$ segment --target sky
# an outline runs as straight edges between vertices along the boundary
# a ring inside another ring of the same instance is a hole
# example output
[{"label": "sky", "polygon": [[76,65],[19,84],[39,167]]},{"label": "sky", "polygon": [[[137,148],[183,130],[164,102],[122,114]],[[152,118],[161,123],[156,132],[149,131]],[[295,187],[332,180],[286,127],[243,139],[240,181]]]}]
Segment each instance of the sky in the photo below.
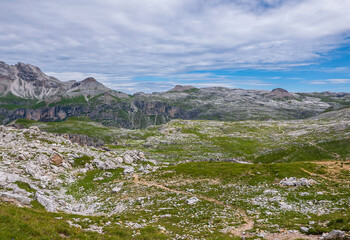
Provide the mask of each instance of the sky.
[{"label": "sky", "polygon": [[350,0],[127,0],[58,0],[54,1],[40,0],[0,0],[0,60],[12,65],[18,62],[30,63],[39,67],[47,74],[63,81],[80,80],[92,76],[112,89],[129,93],[165,91],[178,84],[199,87],[221,86],[231,88],[260,89],[270,90],[280,87],[295,92],[332,91],[339,92],[350,92]]}]

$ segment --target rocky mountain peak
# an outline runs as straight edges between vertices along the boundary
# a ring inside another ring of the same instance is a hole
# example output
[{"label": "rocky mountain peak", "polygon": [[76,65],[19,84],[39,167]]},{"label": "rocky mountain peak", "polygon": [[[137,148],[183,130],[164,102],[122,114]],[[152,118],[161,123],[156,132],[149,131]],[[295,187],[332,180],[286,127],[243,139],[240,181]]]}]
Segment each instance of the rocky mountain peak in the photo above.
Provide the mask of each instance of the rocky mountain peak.
[{"label": "rocky mountain peak", "polygon": [[9,65],[4,62],[0,62],[0,95],[6,95],[10,93],[19,97],[31,99],[44,99],[62,96],[74,97],[81,94],[94,96],[94,95],[112,91],[94,78],[93,77],[89,77],[79,82],[75,81],[63,82],[53,77],[48,76],[37,67],[30,64],[19,62],[15,65]]},{"label": "rocky mountain peak", "polygon": [[84,83],[97,83],[98,82],[95,78],[91,77],[89,77],[85,79],[81,82]]},{"label": "rocky mountain peak", "polygon": [[176,86],[168,91],[169,92],[181,92],[192,89],[195,89],[195,87],[188,85],[184,86],[180,85],[176,85]]},{"label": "rocky mountain peak", "polygon": [[84,90],[98,89],[107,91],[111,89],[106,88],[102,83],[98,82],[95,78],[91,77],[89,77],[83,80],[84,81],[79,82],[80,87],[82,90],[86,89]]},{"label": "rocky mountain peak", "polygon": [[293,94],[290,93],[286,90],[282,88],[276,88],[271,91],[271,92],[266,95],[267,96],[275,98],[279,98],[292,97],[290,98],[294,97]]}]

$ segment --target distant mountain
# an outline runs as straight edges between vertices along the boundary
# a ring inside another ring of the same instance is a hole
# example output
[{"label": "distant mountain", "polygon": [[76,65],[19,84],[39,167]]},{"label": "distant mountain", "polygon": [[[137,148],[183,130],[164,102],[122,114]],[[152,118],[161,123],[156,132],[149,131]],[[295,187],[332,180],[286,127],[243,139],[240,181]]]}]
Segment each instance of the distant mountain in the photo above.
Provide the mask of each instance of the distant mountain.
[{"label": "distant mountain", "polygon": [[16,96],[23,98],[42,100],[57,96],[69,97],[73,97],[81,95],[88,96],[94,96],[106,92],[114,93],[114,91],[106,87],[91,77],[79,82],[74,80],[66,82],[63,82],[53,77],[48,76],[41,71],[38,67],[29,64],[19,63],[13,66],[7,64],[3,62],[0,62],[0,95],[6,95],[10,93]]},{"label": "distant mountain", "polygon": [[178,85],[166,92],[147,94],[140,92],[131,96],[108,88],[91,77],[84,80],[63,82],[53,77],[47,76],[37,67],[29,64],[19,63],[13,66],[0,61],[0,121],[5,124],[19,118],[43,121],[54,121],[63,120],[70,116],[87,116],[106,125],[130,128],[141,128],[156,124],[161,124],[173,119],[202,119],[232,121],[242,120],[299,119],[316,116],[325,112],[350,107],[350,93],[334,93],[330,92],[314,93],[291,93],[284,89],[278,88],[271,91],[257,90],[232,89],[220,87],[199,88]]}]

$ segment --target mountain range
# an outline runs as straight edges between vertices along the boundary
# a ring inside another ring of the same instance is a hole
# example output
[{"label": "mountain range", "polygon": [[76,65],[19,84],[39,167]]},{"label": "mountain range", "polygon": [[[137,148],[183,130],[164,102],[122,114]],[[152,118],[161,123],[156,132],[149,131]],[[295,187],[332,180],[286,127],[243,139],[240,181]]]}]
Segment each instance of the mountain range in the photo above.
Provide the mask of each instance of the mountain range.
[{"label": "mountain range", "polygon": [[19,63],[15,65],[9,65],[4,62],[0,62],[0,121],[4,124],[20,118],[43,121],[60,121],[72,116],[87,116],[106,125],[129,128],[142,128],[155,124],[161,124],[173,119],[197,119],[230,121],[245,120],[270,120],[301,119],[316,116],[322,113],[344,108],[350,107],[350,93],[323,92],[319,93],[292,93],[280,88],[275,89],[271,91],[261,90],[232,89],[221,87],[198,88],[178,85],[166,92],[147,94],[141,92],[131,95],[110,89],[91,77],[81,81],[74,80],[65,82],[45,74],[37,67],[29,64]]}]

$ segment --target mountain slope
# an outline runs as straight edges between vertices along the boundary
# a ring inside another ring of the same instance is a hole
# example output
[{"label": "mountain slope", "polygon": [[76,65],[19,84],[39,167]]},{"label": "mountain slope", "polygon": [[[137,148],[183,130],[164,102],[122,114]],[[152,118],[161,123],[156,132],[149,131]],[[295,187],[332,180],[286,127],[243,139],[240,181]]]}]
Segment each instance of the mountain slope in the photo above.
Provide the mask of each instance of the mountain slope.
[{"label": "mountain slope", "polygon": [[13,66],[0,61],[0,121],[4,124],[20,118],[43,121],[59,121],[71,116],[87,116],[106,125],[130,128],[143,128],[155,124],[161,124],[174,119],[200,119],[229,121],[246,120],[260,120],[301,119],[316,116],[326,111],[339,109],[350,106],[350,93],[333,93],[329,92],[317,93],[291,93],[283,89],[278,88],[271,91],[259,90],[230,89],[221,87],[199,88],[178,85],[166,92],[148,94],[136,93],[132,96],[108,88],[91,77],[81,81],[74,81],[62,82],[55,78],[47,76],[37,67],[27,64],[19,63]]}]

